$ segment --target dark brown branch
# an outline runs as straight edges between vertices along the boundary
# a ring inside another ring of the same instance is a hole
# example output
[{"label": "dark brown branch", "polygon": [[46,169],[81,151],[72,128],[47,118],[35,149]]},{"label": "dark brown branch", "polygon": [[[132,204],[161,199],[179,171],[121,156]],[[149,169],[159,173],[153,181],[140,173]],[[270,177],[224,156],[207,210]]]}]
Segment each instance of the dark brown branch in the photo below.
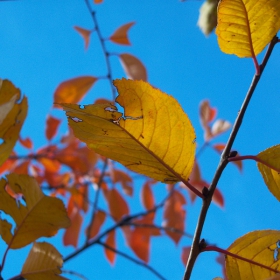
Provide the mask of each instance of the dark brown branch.
[{"label": "dark brown branch", "polygon": [[136,264],[141,266],[147,269],[158,277],[159,279],[166,280],[166,278],[165,278],[160,274],[153,268],[147,264],[132,257],[127,254],[120,251],[108,245],[107,244],[100,241],[96,243],[98,244],[125,258]]},{"label": "dark brown branch", "polygon": [[200,252],[200,248],[199,244],[201,236],[202,231],[208,210],[209,206],[210,206],[215,189],[224,169],[228,162],[228,157],[233,144],[242,122],[244,116],[252,96],[259,81],[274,47],[278,43],[278,38],[275,36],[272,40],[265,55],[264,59],[260,67],[260,75],[255,74],[240,110],[233,127],[227,143],[225,148],[221,156],[217,169],[215,173],[211,184],[210,184],[208,196],[204,198],[201,210],[197,224],[191,250],[183,279],[188,280],[190,279],[194,264],[196,259]]}]

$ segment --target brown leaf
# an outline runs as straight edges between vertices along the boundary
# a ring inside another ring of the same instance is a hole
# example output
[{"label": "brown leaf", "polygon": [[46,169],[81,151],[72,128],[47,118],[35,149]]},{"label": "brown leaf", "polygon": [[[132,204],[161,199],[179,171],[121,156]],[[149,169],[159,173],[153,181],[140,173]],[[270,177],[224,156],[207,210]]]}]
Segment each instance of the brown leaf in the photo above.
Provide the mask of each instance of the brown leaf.
[{"label": "brown leaf", "polygon": [[[163,225],[166,227],[173,228],[179,230],[183,232],[185,227],[185,222],[186,212],[184,208],[186,201],[184,197],[181,193],[176,190],[175,190],[171,196],[168,199],[165,204],[164,209],[164,220]],[[183,234],[167,231],[166,231],[166,233],[177,245]]]},{"label": "brown leaf", "polygon": [[74,28],[83,38],[85,42],[85,49],[87,49],[89,45],[90,37],[90,36],[92,32],[92,30],[88,30],[77,26],[74,26]]},{"label": "brown leaf", "polygon": [[[82,76],[65,81],[60,84],[55,91],[54,96],[54,103],[69,103],[73,104],[74,103],[78,103],[84,96],[93,85],[96,82],[97,78],[92,76]],[[56,107],[60,108],[60,106],[56,104],[54,104],[54,107]]]},{"label": "brown leaf", "polygon": [[65,246],[70,245],[71,245],[77,248],[78,244],[79,236],[80,231],[83,220],[83,218],[80,213],[77,207],[74,207],[73,209],[72,207],[71,214],[68,210],[68,215],[71,221],[71,226],[66,229],[63,236],[63,243]]},{"label": "brown leaf", "polygon": [[[116,248],[115,234],[115,230],[111,231],[110,231],[106,239],[105,243],[109,246],[113,248]],[[105,247],[105,255],[107,259],[110,263],[112,266],[115,263],[116,253],[113,251]]]},{"label": "brown leaf", "polygon": [[122,217],[128,214],[129,214],[129,210],[128,206],[126,202],[121,195],[117,190],[117,189],[114,188],[112,189],[103,190],[106,199],[109,207],[110,213],[115,221],[117,222],[117,221],[121,220]]},{"label": "brown leaf", "polygon": [[46,124],[46,129],[45,134],[46,132],[46,137],[49,141],[56,135],[59,124],[60,126],[61,120],[58,119],[48,114]]},{"label": "brown leaf", "polygon": [[149,180],[143,185],[141,193],[141,201],[146,210],[150,210],[150,209],[154,208],[155,204],[153,193],[151,189],[152,181]]},{"label": "brown leaf", "polygon": [[206,142],[212,138],[211,129],[209,123],[213,121],[215,118],[217,113],[217,109],[210,106],[210,104],[208,100],[203,100],[199,105],[199,116],[201,125],[204,131],[204,138]]},{"label": "brown leaf", "polygon": [[109,39],[113,42],[118,44],[127,45],[131,45],[131,44],[128,38],[128,34],[127,34],[129,30],[135,23],[136,22],[132,22],[125,24],[120,27],[111,35]]},{"label": "brown leaf", "polygon": [[145,66],[142,63],[139,59],[134,56],[130,54],[125,53],[120,55],[120,60],[128,79],[139,80],[147,81],[147,74]]}]

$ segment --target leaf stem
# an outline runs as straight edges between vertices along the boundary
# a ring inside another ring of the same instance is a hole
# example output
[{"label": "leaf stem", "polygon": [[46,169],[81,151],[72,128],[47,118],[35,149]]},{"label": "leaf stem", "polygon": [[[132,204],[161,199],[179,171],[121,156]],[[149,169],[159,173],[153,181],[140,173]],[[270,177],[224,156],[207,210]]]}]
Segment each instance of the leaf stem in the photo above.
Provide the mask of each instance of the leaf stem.
[{"label": "leaf stem", "polygon": [[214,192],[216,188],[218,182],[228,162],[228,157],[233,144],[242,123],[245,113],[250,102],[252,96],[259,81],[274,47],[278,42],[278,38],[275,36],[272,40],[268,48],[262,63],[260,66],[260,71],[259,75],[255,74],[252,81],[235,122],[228,140],[224,150],[222,154],[211,184],[210,185],[208,195],[204,198],[197,224],[189,257],[186,267],[183,280],[189,280],[195,263],[196,259],[201,251],[200,245],[200,241],[201,235],[209,207],[211,203]]},{"label": "leaf stem", "polygon": [[231,251],[225,250],[224,249],[214,246],[207,246],[201,250],[201,252],[212,251],[218,252],[229,256],[235,258],[249,263],[266,269],[276,273],[280,273],[280,270],[274,269],[268,266],[264,265],[260,263],[244,257],[238,255],[230,252]]}]

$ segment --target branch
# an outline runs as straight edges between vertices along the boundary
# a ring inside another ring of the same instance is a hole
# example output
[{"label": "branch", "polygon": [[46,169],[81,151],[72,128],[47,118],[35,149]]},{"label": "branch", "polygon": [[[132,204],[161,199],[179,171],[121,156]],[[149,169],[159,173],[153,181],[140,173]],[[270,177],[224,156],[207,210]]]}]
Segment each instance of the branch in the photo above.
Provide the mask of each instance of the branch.
[{"label": "branch", "polygon": [[97,244],[101,245],[106,248],[125,258],[138,265],[142,266],[150,271],[158,277],[159,279],[166,280],[166,279],[153,268],[147,264],[132,257],[110,246],[105,243],[98,241]]},{"label": "branch", "polygon": [[108,72],[107,77],[108,80],[111,88],[112,96],[112,98],[115,102],[116,95],[116,91],[113,85],[112,74],[111,65],[109,59],[109,53],[106,48],[104,39],[102,36],[99,26],[96,16],[96,13],[91,7],[89,0],[85,0],[86,5],[90,13],[93,20],[94,25],[94,29],[96,30],[98,38],[100,42],[102,50],[103,51],[107,67]]},{"label": "branch", "polygon": [[208,192],[205,196],[201,209],[200,215],[197,224],[193,241],[189,257],[184,276],[183,280],[188,280],[190,279],[194,264],[201,250],[199,244],[199,239],[200,241],[202,231],[209,207],[211,203],[212,197],[222,173],[226,166],[228,162],[228,157],[233,144],[241,125],[246,111],[252,96],[259,81],[274,47],[278,42],[278,38],[275,36],[272,40],[269,46],[262,63],[260,66],[260,73],[256,73],[254,76],[251,84],[245,98],[235,122],[228,140],[225,148],[221,156],[220,161],[209,188]]}]

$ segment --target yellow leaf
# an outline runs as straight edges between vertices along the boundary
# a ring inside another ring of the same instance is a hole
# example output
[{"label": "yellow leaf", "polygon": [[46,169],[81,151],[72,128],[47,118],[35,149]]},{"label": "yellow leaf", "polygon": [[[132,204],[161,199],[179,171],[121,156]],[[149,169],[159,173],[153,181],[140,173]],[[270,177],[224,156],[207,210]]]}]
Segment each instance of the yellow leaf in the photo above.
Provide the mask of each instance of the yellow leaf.
[{"label": "yellow leaf", "polygon": [[[259,170],[262,175],[266,185],[273,195],[280,201],[280,177],[279,172],[278,172],[259,162],[257,164]],[[276,146],[271,147],[258,154],[257,157],[259,158],[277,170],[280,170],[280,145],[276,145]]]},{"label": "yellow leaf", "polygon": [[0,138],[3,142],[0,146],[0,165],[2,165],[12,152],[14,146],[19,137],[19,134],[24,121],[27,114],[27,100],[25,96],[20,103],[20,90],[16,88],[10,81],[6,80],[0,80]]},{"label": "yellow leaf", "polygon": [[131,27],[135,24],[135,22],[131,22],[126,24],[125,24],[120,27],[111,35],[109,39],[113,42],[116,43],[124,45],[131,45],[129,40],[128,37],[127,33]]},{"label": "yellow leaf", "polygon": [[[6,181],[3,177],[0,181],[0,210],[11,216],[15,220],[16,226],[12,234],[11,230],[12,226],[7,220],[0,219],[0,234],[9,247],[14,249],[23,247],[34,241],[38,238],[44,236],[49,237],[55,235],[58,229],[70,226],[70,221],[68,217],[64,206],[61,200],[57,198],[45,196],[42,192],[35,179],[27,175],[20,175],[13,173],[6,176],[8,180]],[[24,204],[21,203],[9,194],[6,190],[7,187],[15,193],[19,198],[22,197]]]},{"label": "yellow leaf", "polygon": [[221,0],[218,9],[218,23],[216,31],[219,45],[222,51],[228,54],[234,54],[240,57],[253,57],[259,54],[277,33],[280,27],[280,0]]},{"label": "yellow leaf", "polygon": [[[262,280],[272,276],[276,274],[276,271],[280,272],[279,270],[280,260],[280,256],[278,256],[279,245],[280,235],[280,231],[274,230],[264,230],[258,231],[251,232],[236,240],[228,249],[228,251],[239,256],[250,260],[251,261],[262,265],[269,268],[262,267],[256,264],[250,263],[246,261],[235,258],[227,255],[226,258],[226,273],[229,280],[242,280],[246,279],[255,280]],[[271,270],[267,269],[270,268]]]},{"label": "yellow leaf", "polygon": [[121,54],[120,57],[121,63],[128,78],[131,79],[136,80],[140,80],[147,81],[147,74],[145,66],[142,63],[139,59],[134,56],[133,55],[124,53],[125,54]]},{"label": "yellow leaf", "polygon": [[95,82],[98,79],[92,76],[82,76],[65,81],[60,84],[55,91],[54,96],[54,103],[60,103],[64,102],[69,103],[76,103],[80,101]]},{"label": "yellow leaf", "polygon": [[81,109],[78,105],[68,104],[60,104],[66,112],[69,124],[73,130],[76,137],[87,143],[88,147],[94,150],[99,154],[117,161],[134,171],[143,174],[160,181],[167,182],[174,182],[188,179],[194,163],[195,149],[195,133],[192,124],[177,101],[171,96],[164,93],[145,82],[122,79],[123,80],[115,80],[114,85],[118,88],[119,95],[116,100],[118,104],[124,108],[125,116],[118,112],[116,107],[111,104],[103,104],[88,105]]},{"label": "yellow leaf", "polygon": [[63,265],[63,261],[61,256],[59,252],[51,244],[44,242],[35,242],[24,264],[21,272],[21,276],[28,280],[57,280],[68,279],[58,275],[62,273],[60,269]]}]

